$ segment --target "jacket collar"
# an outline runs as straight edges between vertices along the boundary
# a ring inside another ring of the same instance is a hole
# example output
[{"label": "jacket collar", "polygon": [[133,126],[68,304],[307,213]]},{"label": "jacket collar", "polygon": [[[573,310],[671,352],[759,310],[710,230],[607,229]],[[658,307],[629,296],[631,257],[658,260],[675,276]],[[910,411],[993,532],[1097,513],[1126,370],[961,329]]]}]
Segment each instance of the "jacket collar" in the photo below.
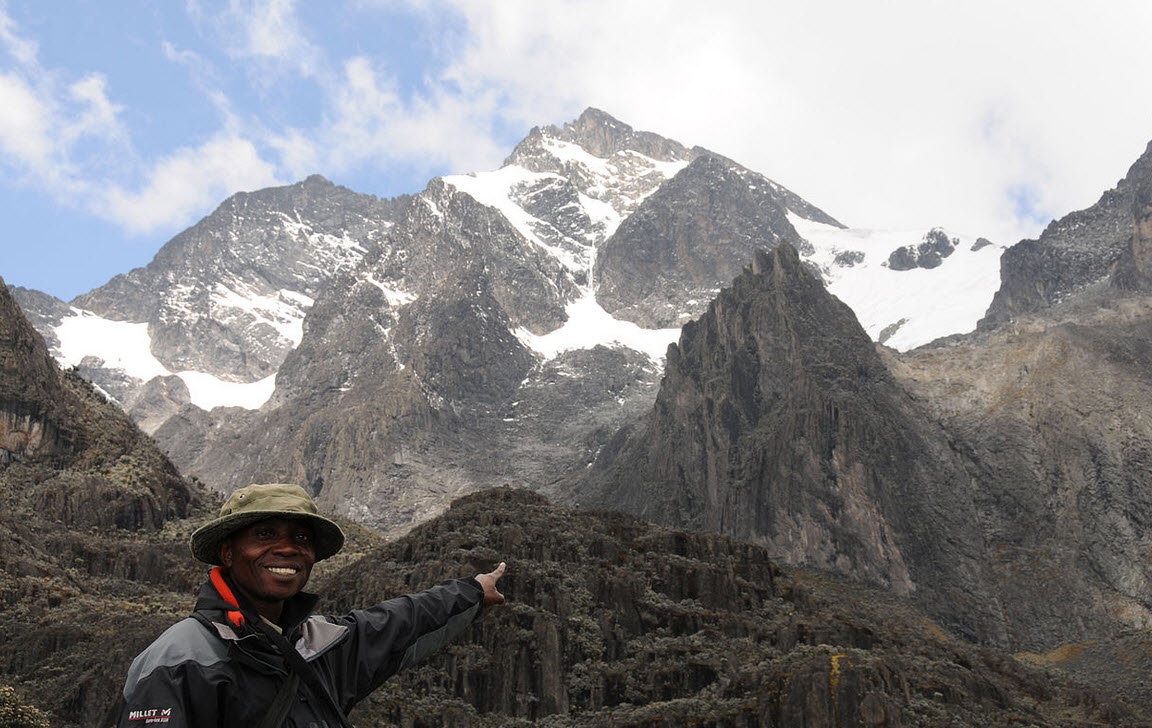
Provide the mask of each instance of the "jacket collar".
[{"label": "jacket collar", "polygon": [[[257,611],[236,588],[235,583],[227,572],[218,568],[211,573],[211,578],[202,585],[195,607],[195,611],[209,613],[215,621],[228,622],[235,628],[240,628],[248,622],[248,630],[253,629],[252,625],[260,618]],[[312,613],[319,599],[315,594],[301,591],[284,602],[279,625],[287,636],[293,634]]]}]

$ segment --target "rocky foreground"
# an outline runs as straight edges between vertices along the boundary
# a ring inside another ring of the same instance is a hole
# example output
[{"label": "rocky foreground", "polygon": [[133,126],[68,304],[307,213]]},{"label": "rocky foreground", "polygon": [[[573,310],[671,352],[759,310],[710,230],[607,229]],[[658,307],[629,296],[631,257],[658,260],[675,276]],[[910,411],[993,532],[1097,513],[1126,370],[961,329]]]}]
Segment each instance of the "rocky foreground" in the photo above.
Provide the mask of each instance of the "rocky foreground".
[{"label": "rocky foreground", "polygon": [[339,611],[380,596],[420,588],[449,576],[489,569],[499,559],[510,563],[502,587],[509,604],[491,609],[476,625],[470,638],[384,687],[363,704],[355,718],[363,725],[446,726],[512,726],[533,723],[552,726],[873,726],[1140,725],[1144,716],[1117,697],[1073,684],[1052,671],[1032,666],[999,651],[978,648],[946,633],[909,602],[820,573],[779,569],[760,547],[718,535],[672,531],[620,514],[560,508],[525,490],[496,489],[455,501],[449,512],[397,541],[371,550],[361,561],[319,579],[329,609]]}]

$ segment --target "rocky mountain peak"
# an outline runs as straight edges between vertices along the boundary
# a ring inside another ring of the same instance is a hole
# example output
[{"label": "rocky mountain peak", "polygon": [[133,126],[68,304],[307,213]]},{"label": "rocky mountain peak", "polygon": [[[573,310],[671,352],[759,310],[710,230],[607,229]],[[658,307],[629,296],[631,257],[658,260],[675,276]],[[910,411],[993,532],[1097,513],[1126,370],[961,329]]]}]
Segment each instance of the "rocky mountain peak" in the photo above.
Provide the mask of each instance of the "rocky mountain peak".
[{"label": "rocky mountain peak", "polygon": [[1130,170],[1127,179],[1133,180],[1134,186],[1132,205],[1133,228],[1129,244],[1122,255],[1113,274],[1113,283],[1117,288],[1147,292],[1152,290],[1152,142],[1150,142],[1144,153]]},{"label": "rocky mountain peak", "polygon": [[[851,310],[827,291],[787,241],[768,252],[757,252],[750,266],[716,297],[702,317],[685,325],[679,343],[669,350],[666,374],[650,419],[642,427],[620,433],[591,468],[580,503],[620,509],[675,527],[720,531],[765,544],[778,559],[836,570],[907,593],[919,592],[962,630],[999,640],[1003,636],[981,576],[979,544],[961,462],[948,448],[946,435],[914,406],[895,382]],[[880,453],[902,453],[898,459]]]},{"label": "rocky mountain peak", "polygon": [[376,250],[406,200],[385,200],[353,192],[316,175],[295,184],[232,195],[209,215],[165,244],[148,265],[113,278],[109,283],[72,301],[74,305],[111,320],[147,323],[152,355],[171,372],[198,371],[232,382],[256,382],[274,373],[290,350],[300,342],[302,320],[318,294],[336,274],[353,268],[368,254]]},{"label": "rocky mountain peak", "polygon": [[529,134],[514,150],[504,164],[520,164],[523,157],[533,154],[543,139],[552,139],[578,146],[591,155],[604,159],[626,152],[636,152],[661,162],[676,162],[689,160],[695,153],[679,143],[650,132],[635,130],[627,124],[598,109],[589,107],[575,120],[560,127],[553,125],[544,128],[536,127]]},{"label": "rocky mountain peak", "polygon": [[678,326],[701,313],[722,285],[740,272],[757,251],[787,241],[811,254],[812,246],[799,235],[787,217],[790,211],[826,224],[840,225],[832,218],[770,180],[719,155],[704,152],[647,198],[600,248],[596,272],[598,301],[615,316],[652,328]]},{"label": "rocky mountain peak", "polygon": [[1136,241],[1138,250],[1132,251],[1135,218],[1139,218],[1148,207],[1138,201],[1142,190],[1152,183],[1152,143],[1113,189],[1106,191],[1095,205],[1069,214],[1049,224],[1037,240],[1023,240],[1006,250],[1001,260],[1001,285],[979,326],[981,330],[990,330],[1021,316],[1038,314],[1090,287],[1106,286],[1114,280],[1119,287],[1139,286],[1141,263],[1147,256],[1140,241]]}]

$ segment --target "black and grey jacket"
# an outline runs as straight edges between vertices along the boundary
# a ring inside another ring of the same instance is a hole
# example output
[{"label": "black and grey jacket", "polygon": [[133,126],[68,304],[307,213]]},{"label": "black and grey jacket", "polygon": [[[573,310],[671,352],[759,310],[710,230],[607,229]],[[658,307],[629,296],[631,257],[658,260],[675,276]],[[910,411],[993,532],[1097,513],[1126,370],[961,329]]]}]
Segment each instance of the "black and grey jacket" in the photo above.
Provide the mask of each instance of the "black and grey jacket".
[{"label": "black and grey jacket", "polygon": [[[267,636],[247,623],[235,624],[226,615],[237,608],[224,601],[211,580],[202,589],[195,608],[200,619],[189,617],[171,627],[133,661],[124,690],[119,728],[162,726],[166,728],[246,727],[258,725],[289,675],[285,661]],[[317,597],[303,592],[286,601],[281,624],[292,625],[284,634],[320,677],[345,713],[393,674],[416,663],[463,631],[482,610],[484,591],[472,578],[447,581],[420,593],[392,599],[342,617],[310,616]],[[343,724],[327,700],[302,683],[283,726],[294,728],[337,728]]]}]

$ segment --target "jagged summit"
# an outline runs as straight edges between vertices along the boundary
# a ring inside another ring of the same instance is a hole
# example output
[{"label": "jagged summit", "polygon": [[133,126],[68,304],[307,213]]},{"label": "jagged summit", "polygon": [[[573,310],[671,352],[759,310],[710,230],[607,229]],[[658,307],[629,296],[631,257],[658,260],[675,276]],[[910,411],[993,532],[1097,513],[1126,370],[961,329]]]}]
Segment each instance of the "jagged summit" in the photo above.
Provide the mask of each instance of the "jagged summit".
[{"label": "jagged summit", "polygon": [[[719,531],[764,544],[782,561],[814,565],[884,584],[901,593],[918,592],[958,629],[999,642],[1004,635],[991,607],[979,555],[980,537],[969,524],[975,520],[962,466],[941,430],[909,404],[850,309],[830,294],[803,264],[795,248],[785,241],[769,252],[757,251],[751,265],[714,299],[703,317],[684,326],[680,342],[669,350],[666,373],[650,418],[632,431],[622,431],[601,453],[585,481],[574,486],[581,505],[621,509],[668,526]],[[880,453],[902,453],[898,459]]]},{"label": "jagged summit", "polygon": [[575,120],[558,127],[554,125],[533,128],[506,160],[504,164],[521,164],[524,157],[531,156],[543,139],[553,139],[576,145],[594,156],[606,159],[615,155],[629,151],[639,153],[663,162],[676,162],[689,161],[697,154],[697,150],[688,149],[684,145],[651,132],[635,130],[627,124],[598,109],[589,107]]},{"label": "jagged summit", "polygon": [[[57,341],[56,356],[97,382],[169,449],[180,466],[223,491],[257,478],[307,483],[332,507],[374,526],[398,527],[436,512],[455,494],[519,477],[551,487],[560,474],[585,467],[615,429],[651,406],[667,347],[752,258],[754,251],[788,241],[831,286],[847,283],[865,305],[877,301],[872,277],[891,250],[920,240],[923,232],[885,238],[881,249],[779,184],[725,157],[633,128],[595,108],[570,123],[533,129],[499,170],[439,177],[412,197],[389,201],[358,194],[316,175],[294,184],[233,195],[202,221],[172,239],[148,266],[122,275],[76,302],[87,310],[65,311],[46,302],[38,321]],[[883,285],[905,293],[891,308],[861,316],[873,336],[901,325],[893,346],[923,343],[961,328],[938,329],[928,305],[909,312],[909,287],[932,287],[938,308],[958,309],[938,280],[982,277],[954,274],[960,250],[927,276]],[[505,462],[489,454],[509,449],[522,454]],[[566,401],[579,402],[579,412],[567,412]]]},{"label": "jagged summit", "polygon": [[[1152,147],[1151,143],[1115,187],[1105,192],[1096,204],[1051,222],[1037,240],[1024,239],[1006,250],[1001,260],[1001,285],[979,326],[983,330],[992,330],[1018,317],[1039,314],[1087,289],[1115,283],[1120,288],[1140,288],[1147,255],[1143,250],[1140,223],[1150,210],[1148,189],[1152,182]],[[1137,248],[1133,250],[1134,235]]]},{"label": "jagged summit", "polygon": [[337,273],[351,269],[379,245],[400,204],[353,192],[316,175],[295,184],[233,195],[209,215],[165,244],[148,265],[113,278],[108,284],[76,298],[71,304],[107,320],[148,324],[151,356],[171,374],[192,370],[214,376],[224,382],[255,382],[273,375],[287,353],[300,342],[302,320],[318,294]]}]

